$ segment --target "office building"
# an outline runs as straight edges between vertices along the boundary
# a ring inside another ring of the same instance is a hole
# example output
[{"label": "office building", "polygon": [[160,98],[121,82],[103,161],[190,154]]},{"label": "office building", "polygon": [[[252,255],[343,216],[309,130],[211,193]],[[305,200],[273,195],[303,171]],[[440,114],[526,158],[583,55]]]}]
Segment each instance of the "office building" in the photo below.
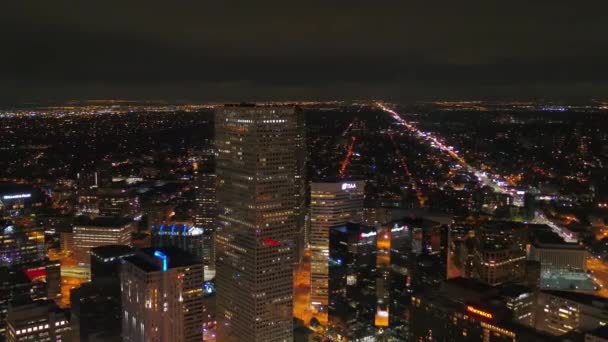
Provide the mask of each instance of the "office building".
[{"label": "office building", "polygon": [[34,299],[58,299],[60,296],[60,287],[61,283],[60,272],[60,262],[57,260],[52,260],[44,259],[46,260],[17,266],[12,268],[23,273],[32,284],[31,297]]},{"label": "office building", "polygon": [[138,216],[140,213],[140,206],[138,197],[133,192],[120,188],[100,188],[97,193],[99,211],[98,215],[102,217],[126,218],[132,218]]},{"label": "office building", "polygon": [[424,291],[418,294],[414,294],[411,299],[410,324],[410,340],[415,341],[536,341],[547,340],[547,335],[535,331],[531,326],[534,320],[535,299],[533,290],[524,286],[512,285],[491,286],[474,279],[454,278],[444,282],[439,290]]},{"label": "office building", "polygon": [[44,231],[42,227],[28,227],[16,225],[9,221],[4,222],[0,221],[0,266],[14,266],[44,260],[46,251],[44,237]]},{"label": "office building", "polygon": [[31,186],[22,184],[0,182],[0,213],[3,211],[7,213],[24,213],[29,211],[32,209],[42,206],[46,199],[45,195],[41,190]]},{"label": "office building", "polygon": [[140,341],[150,341],[169,342],[173,341],[192,342],[201,342],[203,335],[202,331],[203,319],[205,314],[203,300],[204,267],[200,260],[177,248],[171,247],[156,249],[152,248],[139,251],[136,255],[125,258],[121,270],[121,287],[123,316],[122,321],[122,329],[123,341],[131,342]]},{"label": "office building", "polygon": [[152,226],[151,233],[152,247],[159,247],[172,246],[177,247],[189,253],[205,264],[205,247],[209,247],[205,245],[205,243],[209,236],[204,234],[204,228],[197,226],[188,225],[187,223],[172,223],[170,224],[162,224],[158,226]]},{"label": "office building", "polygon": [[490,285],[496,285],[508,282],[519,281],[525,279],[526,269],[526,256],[525,252],[516,248],[506,247],[503,245],[489,245],[485,244],[477,247],[474,260],[476,272],[476,278]]},{"label": "office building", "polygon": [[459,245],[459,252],[455,258],[455,262],[460,268],[460,274],[465,277],[478,279],[487,284],[494,286],[505,283],[522,281],[526,279],[526,258],[527,232],[526,225],[501,221],[484,223],[474,226],[473,230],[466,228],[453,231],[455,239]]},{"label": "office building", "polygon": [[133,221],[127,218],[99,217],[92,219],[81,217],[74,224],[72,236],[73,242],[72,250],[75,258],[79,263],[90,264],[90,250],[95,247],[110,245],[131,245],[131,235],[135,230],[135,226]]},{"label": "office building", "polygon": [[410,340],[415,341],[474,341],[497,342],[534,341],[547,341],[547,336],[529,327],[512,322],[508,318],[511,314],[502,308],[494,307],[476,306],[462,303],[441,294],[412,295],[412,301],[410,325]]},{"label": "office building", "polygon": [[218,107],[215,118],[215,132],[217,152],[218,199],[220,224],[216,237],[217,256],[216,263],[218,341],[291,341],[293,337],[292,303],[293,291],[293,270],[301,238],[296,235],[303,233],[300,192],[302,184],[303,132],[303,116],[301,110],[291,107],[266,107],[249,105]]},{"label": "office building", "polygon": [[352,181],[348,182],[311,182],[310,223],[311,276],[311,304],[318,312],[325,312],[328,304],[328,281],[329,237],[331,227],[343,225],[349,222],[358,223],[363,221],[364,181]]},{"label": "office building", "polygon": [[9,304],[12,300],[20,299],[22,300],[31,298],[31,294],[33,293],[33,283],[20,268],[14,267],[0,267],[0,336],[5,336],[6,332],[6,320]]},{"label": "office building", "polygon": [[528,241],[528,226],[522,223],[506,221],[490,221],[479,225],[475,229],[476,236],[484,245],[507,245],[512,246],[525,252]]},{"label": "office building", "polygon": [[585,332],[594,330],[604,326],[608,325],[608,299],[582,293],[575,293],[567,291],[558,291],[548,290],[540,292],[538,301],[537,310],[536,329],[543,331],[556,336],[562,335],[574,330]]},{"label": "office building", "polygon": [[203,151],[193,166],[195,187],[196,188],[195,201],[196,206],[193,221],[194,226],[203,230],[202,241],[203,245],[201,250],[204,264],[206,277],[212,279],[209,275],[215,275],[215,233],[217,226],[217,219],[218,211],[216,193],[216,186],[217,178],[215,172],[215,153],[213,149],[209,148]]},{"label": "office building", "polygon": [[51,300],[34,301],[28,300],[19,300],[10,304],[8,310],[6,340],[8,342],[33,341],[47,342],[60,342],[71,341],[70,324],[67,312],[58,308],[56,304]]},{"label": "office building", "polygon": [[376,322],[378,293],[376,265],[378,261],[376,257],[377,245],[377,228],[360,224],[348,223],[347,224],[330,228],[329,285],[328,325],[340,335],[350,340],[369,338],[376,335]]},{"label": "office building", "polygon": [[556,234],[551,232],[547,232],[542,234],[537,234],[531,245],[529,259],[540,262],[541,268],[541,273],[570,271],[577,272],[582,272],[586,271],[586,261],[588,254],[587,250],[582,246],[577,243],[568,243]]}]

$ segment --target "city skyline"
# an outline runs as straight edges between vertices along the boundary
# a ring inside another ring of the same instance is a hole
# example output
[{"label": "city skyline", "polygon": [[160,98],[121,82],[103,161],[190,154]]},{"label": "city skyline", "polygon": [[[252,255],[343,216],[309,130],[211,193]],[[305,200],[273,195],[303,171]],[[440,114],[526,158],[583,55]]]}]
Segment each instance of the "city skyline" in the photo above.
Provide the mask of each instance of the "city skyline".
[{"label": "city skyline", "polygon": [[352,0],[289,2],[275,0],[177,1],[31,1],[5,1],[0,6],[0,342],[582,342],[608,342],[608,62],[608,1],[535,0],[442,2]]}]

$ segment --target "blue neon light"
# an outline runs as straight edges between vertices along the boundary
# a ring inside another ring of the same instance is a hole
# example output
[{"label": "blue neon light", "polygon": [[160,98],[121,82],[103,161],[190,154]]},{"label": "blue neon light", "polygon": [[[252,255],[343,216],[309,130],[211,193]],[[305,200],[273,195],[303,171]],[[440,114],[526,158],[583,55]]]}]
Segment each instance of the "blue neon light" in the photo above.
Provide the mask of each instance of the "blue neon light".
[{"label": "blue neon light", "polygon": [[159,233],[161,233],[163,231],[164,225],[165,224],[161,224],[159,229]]},{"label": "blue neon light", "polygon": [[171,233],[174,234],[175,232],[176,227],[175,224],[171,226]]},{"label": "blue neon light", "polygon": [[188,227],[187,226],[185,223],[183,226],[183,234],[186,234],[187,232]]},{"label": "blue neon light", "polygon": [[163,263],[163,272],[168,270],[167,259],[166,253],[165,255],[163,252],[157,250],[157,251],[154,252],[154,256],[155,256],[161,259]]}]

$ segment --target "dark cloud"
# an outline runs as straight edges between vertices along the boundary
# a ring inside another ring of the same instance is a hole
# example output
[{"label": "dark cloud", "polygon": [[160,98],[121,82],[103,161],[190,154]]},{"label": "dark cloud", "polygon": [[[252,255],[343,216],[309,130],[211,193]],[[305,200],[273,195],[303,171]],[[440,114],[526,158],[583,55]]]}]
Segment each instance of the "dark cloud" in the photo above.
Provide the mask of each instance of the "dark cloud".
[{"label": "dark cloud", "polygon": [[0,101],[15,102],[26,100],[115,97],[151,97],[192,99],[378,97],[398,99],[452,97],[520,97],[587,98],[604,95],[608,82],[608,48],[606,12],[608,5],[603,0],[581,2],[536,0],[503,2],[475,0],[467,1],[309,1],[300,2],[276,1],[109,1],[99,2],[15,1],[0,5]]}]

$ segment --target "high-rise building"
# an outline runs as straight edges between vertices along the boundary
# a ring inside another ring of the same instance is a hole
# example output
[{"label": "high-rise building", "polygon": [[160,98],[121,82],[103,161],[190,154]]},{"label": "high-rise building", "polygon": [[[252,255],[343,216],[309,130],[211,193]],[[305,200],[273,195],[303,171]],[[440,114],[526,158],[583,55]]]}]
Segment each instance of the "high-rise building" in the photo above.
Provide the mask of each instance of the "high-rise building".
[{"label": "high-rise building", "polygon": [[209,148],[203,151],[196,162],[193,166],[194,172],[194,179],[196,191],[195,199],[196,205],[195,213],[193,219],[194,226],[201,229],[203,233],[201,237],[203,245],[201,251],[205,268],[205,274],[207,278],[215,273],[215,246],[214,242],[217,225],[217,219],[218,211],[216,193],[216,186],[217,179],[215,171],[215,158],[213,149]]},{"label": "high-rise building", "polygon": [[322,313],[326,312],[329,299],[328,292],[328,271],[330,239],[330,227],[343,225],[349,222],[358,223],[363,221],[364,188],[366,184],[362,181],[354,181],[350,182],[312,182],[311,184],[310,220],[311,278],[311,303],[316,310]]},{"label": "high-rise building", "polygon": [[9,222],[0,222],[0,266],[12,266],[45,260],[45,251],[44,232],[42,228],[36,227],[26,227],[13,224]]},{"label": "high-rise building", "polygon": [[502,245],[483,245],[476,250],[475,259],[475,264],[477,272],[476,277],[486,283],[492,285],[496,285],[512,281],[520,281],[524,279],[526,270],[526,256],[525,252],[518,249],[509,248]]},{"label": "high-rise building", "polygon": [[526,276],[526,259],[527,229],[526,225],[509,222],[491,222],[476,226],[474,231],[462,236],[465,240],[463,246],[467,253],[459,255],[460,263],[463,267],[462,274],[466,277],[477,278],[485,283],[493,286],[509,282],[523,281]]},{"label": "high-rise building", "polygon": [[6,342],[30,341],[55,342],[70,341],[71,336],[70,331],[70,325],[67,312],[58,308],[56,304],[51,300],[36,301],[26,300],[9,304],[7,319],[7,327]]},{"label": "high-rise building", "polygon": [[203,300],[204,267],[201,261],[178,248],[167,247],[156,249],[152,248],[140,250],[136,255],[125,258],[121,270],[121,286],[123,315],[122,320],[122,329],[123,341],[131,342],[140,341],[151,341],[168,342],[172,341],[193,342],[199,342],[203,339],[202,327],[205,314]]},{"label": "high-rise building", "polygon": [[373,340],[376,334],[376,322],[378,314],[377,301],[384,296],[384,285],[378,283],[378,274],[384,272],[376,272],[378,263],[377,252],[377,228],[358,224],[348,223],[344,225],[330,228],[329,284],[328,325],[334,329],[342,336],[349,340]]},{"label": "high-rise building", "polygon": [[215,132],[217,153],[218,199],[220,224],[216,237],[217,258],[216,265],[218,341],[291,341],[293,337],[292,305],[293,289],[293,270],[300,237],[304,229],[301,202],[303,143],[303,116],[301,111],[293,107],[269,107],[249,105],[218,107],[215,118]]},{"label": "high-rise building", "polygon": [[115,217],[117,218],[128,217],[132,218],[139,215],[140,210],[139,199],[130,191],[120,188],[100,188],[98,191],[98,200],[99,216],[104,217]]},{"label": "high-rise building", "polygon": [[134,222],[128,218],[98,217],[92,220],[81,216],[74,225],[73,232],[73,249],[74,257],[79,263],[90,264],[90,251],[92,248],[106,245],[131,245],[131,235],[135,230]]},{"label": "high-rise building", "polygon": [[190,226],[184,223],[185,224],[162,224],[157,227],[153,226],[151,230],[152,234],[152,246],[157,247],[172,246],[177,247],[189,253],[205,264],[205,255],[204,253],[206,237],[203,229],[198,226]]}]

